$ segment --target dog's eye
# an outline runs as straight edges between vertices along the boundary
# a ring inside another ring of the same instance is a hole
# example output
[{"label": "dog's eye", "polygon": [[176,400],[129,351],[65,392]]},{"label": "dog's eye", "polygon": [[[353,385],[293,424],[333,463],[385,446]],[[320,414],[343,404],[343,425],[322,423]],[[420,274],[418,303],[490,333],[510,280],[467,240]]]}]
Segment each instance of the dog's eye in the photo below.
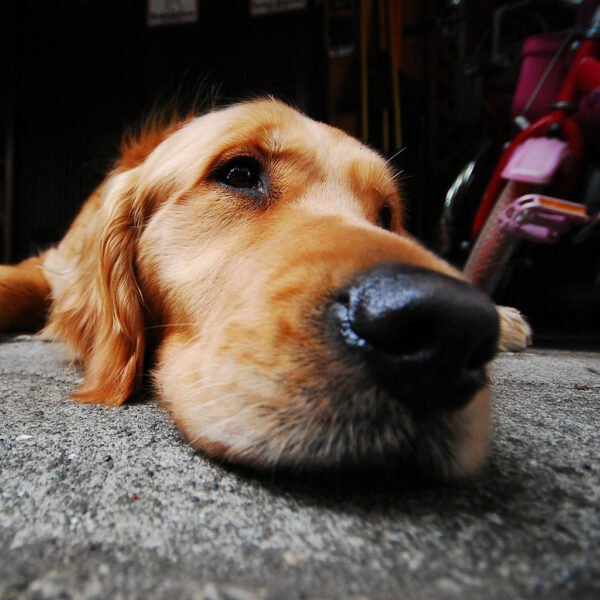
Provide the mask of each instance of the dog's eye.
[{"label": "dog's eye", "polygon": [[390,231],[392,228],[392,210],[389,205],[385,204],[380,208],[378,215],[378,225],[384,229]]},{"label": "dog's eye", "polygon": [[218,180],[228,186],[239,189],[247,189],[256,190],[260,188],[261,184],[261,165],[257,160],[251,157],[241,156],[230,160],[218,170],[217,175]]}]

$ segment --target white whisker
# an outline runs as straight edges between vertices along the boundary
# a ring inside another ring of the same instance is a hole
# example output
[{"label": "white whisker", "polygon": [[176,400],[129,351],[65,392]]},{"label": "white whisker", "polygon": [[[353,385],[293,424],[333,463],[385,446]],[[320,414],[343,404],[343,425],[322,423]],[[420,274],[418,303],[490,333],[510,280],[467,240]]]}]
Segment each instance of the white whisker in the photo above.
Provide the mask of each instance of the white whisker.
[{"label": "white whisker", "polygon": [[406,147],[402,147],[395,153],[385,161],[388,165],[403,152],[405,151]]}]

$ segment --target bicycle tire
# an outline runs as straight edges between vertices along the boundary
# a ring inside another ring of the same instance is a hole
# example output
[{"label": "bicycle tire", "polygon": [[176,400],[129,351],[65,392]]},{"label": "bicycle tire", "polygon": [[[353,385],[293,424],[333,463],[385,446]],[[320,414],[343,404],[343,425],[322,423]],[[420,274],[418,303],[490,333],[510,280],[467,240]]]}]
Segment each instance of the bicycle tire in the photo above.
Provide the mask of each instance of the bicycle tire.
[{"label": "bicycle tire", "polygon": [[531,190],[531,184],[509,180],[505,185],[470,251],[462,271],[476,287],[491,295],[495,292],[504,274],[507,265],[518,245],[519,239],[500,229],[499,216],[513,201]]}]

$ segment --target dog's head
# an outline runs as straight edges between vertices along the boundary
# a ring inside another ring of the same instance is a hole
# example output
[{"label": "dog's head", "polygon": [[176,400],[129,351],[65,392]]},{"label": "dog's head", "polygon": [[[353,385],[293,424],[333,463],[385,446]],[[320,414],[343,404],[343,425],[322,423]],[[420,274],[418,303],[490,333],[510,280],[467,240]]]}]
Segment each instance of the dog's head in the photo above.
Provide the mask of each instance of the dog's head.
[{"label": "dog's head", "polygon": [[[405,467],[451,476],[472,473],[481,463],[487,447],[489,411],[485,366],[496,350],[499,314],[489,300],[469,285],[450,266],[418,244],[402,227],[402,205],[391,168],[378,154],[336,129],[313,121],[277,101],[263,100],[236,105],[184,122],[144,157],[128,165],[126,157],[97,195],[100,216],[88,228],[89,246],[100,252],[99,270],[87,287],[96,290],[82,318],[87,324],[75,342],[88,368],[82,395],[97,401],[122,402],[136,386],[148,337],[156,348],[153,376],[161,398],[193,445],[211,455],[262,468],[303,469]],[[60,320],[59,301],[53,317]]]}]

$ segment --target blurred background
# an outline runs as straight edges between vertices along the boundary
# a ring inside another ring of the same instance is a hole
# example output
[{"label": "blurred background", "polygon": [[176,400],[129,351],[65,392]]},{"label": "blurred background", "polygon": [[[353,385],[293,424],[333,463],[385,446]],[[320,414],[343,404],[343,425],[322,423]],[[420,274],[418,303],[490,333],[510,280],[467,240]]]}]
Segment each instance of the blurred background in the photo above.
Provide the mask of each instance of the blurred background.
[{"label": "blurred background", "polygon": [[[222,103],[268,93],[295,105],[310,116],[342,128],[365,141],[393,161],[405,197],[409,229],[437,251],[444,250],[439,228],[448,191],[465,165],[479,155],[478,180],[486,181],[504,143],[512,136],[511,105],[519,73],[523,40],[532,34],[559,31],[573,25],[577,2],[539,0],[503,2],[488,0],[55,0],[14,0],[0,3],[0,43],[2,47],[0,102],[0,261],[12,263],[59,240],[89,192],[101,181],[116,154],[123,130],[136,125],[145,114],[176,99],[181,106],[195,104],[204,93]],[[588,313],[567,318],[565,330],[584,338],[590,330]],[[444,253],[459,266],[462,260],[460,240]],[[598,272],[572,284],[595,288]],[[589,299],[592,316],[600,312],[597,289]],[[505,287],[501,295],[527,307],[527,303]],[[539,322],[561,320],[547,309]],[[598,253],[585,255],[598,264]],[[561,269],[561,254],[553,259]],[[564,258],[566,271],[573,258]]]}]

